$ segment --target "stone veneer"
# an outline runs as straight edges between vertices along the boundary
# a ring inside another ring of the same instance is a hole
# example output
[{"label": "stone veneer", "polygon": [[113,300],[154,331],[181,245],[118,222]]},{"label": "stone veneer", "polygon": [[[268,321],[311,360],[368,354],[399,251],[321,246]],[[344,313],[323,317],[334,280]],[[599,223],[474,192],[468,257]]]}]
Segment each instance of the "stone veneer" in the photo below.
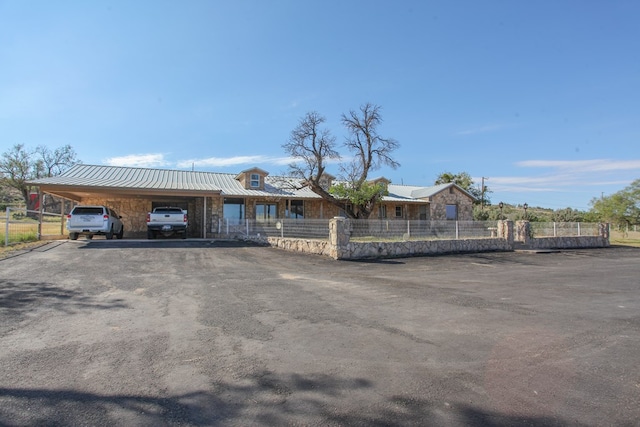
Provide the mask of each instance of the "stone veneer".
[{"label": "stone veneer", "polygon": [[469,221],[473,220],[473,204],[469,197],[454,187],[450,187],[451,192],[448,190],[443,191],[433,196],[431,202],[430,219],[435,220],[446,219],[446,205],[456,205],[458,210],[458,220],[463,221]]}]

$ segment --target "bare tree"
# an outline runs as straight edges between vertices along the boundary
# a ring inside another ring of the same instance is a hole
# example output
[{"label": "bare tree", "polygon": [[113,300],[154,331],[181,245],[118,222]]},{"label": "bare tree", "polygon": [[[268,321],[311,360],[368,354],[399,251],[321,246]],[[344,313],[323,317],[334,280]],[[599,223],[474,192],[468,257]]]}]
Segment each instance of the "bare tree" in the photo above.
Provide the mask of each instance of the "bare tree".
[{"label": "bare tree", "polygon": [[342,172],[352,186],[358,186],[367,180],[369,171],[379,169],[383,164],[396,169],[400,164],[391,157],[391,153],[399,147],[399,143],[395,140],[390,138],[383,138],[377,133],[377,129],[381,122],[380,107],[369,102],[360,107],[360,112],[351,110],[348,115],[342,114],[342,122],[348,131],[345,146],[354,156],[352,161],[347,165],[341,168]]},{"label": "bare tree", "polygon": [[298,125],[291,133],[288,142],[283,145],[283,149],[298,161],[289,164],[289,174],[292,178],[296,178],[300,181],[294,184],[299,187],[307,186],[314,192],[332,203],[337,204],[322,181],[325,174],[326,163],[332,160],[339,160],[340,156],[335,149],[335,139],[328,129],[319,128],[327,119],[314,111],[306,114],[300,121]]},{"label": "bare tree", "polygon": [[78,163],[74,150],[68,145],[58,148],[53,151],[41,145],[32,151],[27,150],[23,144],[16,144],[9,150],[3,153],[0,158],[0,177],[3,186],[11,187],[19,191],[28,209],[33,210],[38,199],[34,200],[30,197],[33,187],[28,183],[30,180],[58,175],[66,168]]},{"label": "bare tree", "polygon": [[382,121],[379,106],[366,103],[357,111],[352,110],[347,114],[342,115],[342,123],[348,131],[344,146],[352,155],[350,162],[340,165],[341,182],[328,189],[326,182],[326,166],[328,162],[340,160],[340,156],[337,151],[335,139],[327,129],[319,129],[326,119],[315,112],[307,113],[291,133],[289,141],[282,146],[289,155],[296,158],[299,162],[290,164],[290,175],[299,179],[314,192],[330,203],[344,210],[350,218],[368,218],[373,211],[375,205],[387,192],[386,187],[367,182],[369,173],[385,164],[395,169],[400,165],[391,157],[391,153],[400,146],[394,139],[380,137],[377,130]]},{"label": "bare tree", "polygon": [[35,171],[37,178],[57,176],[65,170],[78,162],[76,154],[70,145],[66,145],[59,147],[52,151],[46,146],[41,145],[36,148],[35,152],[40,158],[36,160]]}]

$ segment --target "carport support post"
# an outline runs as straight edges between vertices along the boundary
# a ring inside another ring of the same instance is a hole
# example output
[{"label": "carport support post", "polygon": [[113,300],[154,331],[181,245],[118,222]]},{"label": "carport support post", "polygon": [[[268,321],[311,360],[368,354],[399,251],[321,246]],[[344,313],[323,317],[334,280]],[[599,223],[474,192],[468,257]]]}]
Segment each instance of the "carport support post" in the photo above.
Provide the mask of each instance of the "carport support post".
[{"label": "carport support post", "polygon": [[7,206],[6,209],[6,213],[5,232],[5,247],[8,246],[9,242],[9,233],[10,213],[10,207]]},{"label": "carport support post", "polygon": [[66,203],[66,199],[62,198],[61,197],[60,210],[60,215],[61,219],[60,224],[60,236],[64,235],[64,227],[65,215],[64,217]]},{"label": "carport support post", "polygon": [[39,218],[38,223],[38,233],[37,237],[39,241],[42,237],[42,233],[43,211],[43,204],[44,200],[43,193],[44,192],[40,191],[38,193],[38,201],[39,205],[38,218]]},{"label": "carport support post", "polygon": [[202,238],[206,238],[207,222],[207,198],[205,195],[203,198],[203,207],[202,228]]}]

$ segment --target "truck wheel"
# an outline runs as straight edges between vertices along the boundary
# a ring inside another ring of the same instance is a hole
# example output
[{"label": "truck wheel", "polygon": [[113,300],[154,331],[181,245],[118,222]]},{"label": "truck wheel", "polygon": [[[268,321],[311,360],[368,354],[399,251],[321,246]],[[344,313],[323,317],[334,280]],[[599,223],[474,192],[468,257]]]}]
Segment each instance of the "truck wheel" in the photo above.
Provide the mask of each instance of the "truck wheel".
[{"label": "truck wheel", "polygon": [[113,226],[112,224],[110,231],[105,234],[106,239],[109,240],[113,239],[113,234],[114,236],[113,230]]},{"label": "truck wheel", "polygon": [[187,230],[183,231],[181,237],[182,239],[186,239],[187,237],[187,231],[185,231]]},{"label": "truck wheel", "polygon": [[147,233],[147,238],[150,239],[154,239],[155,237],[154,232],[152,230],[148,230]]},{"label": "truck wheel", "polygon": [[69,236],[70,239],[73,240],[77,240],[78,238],[78,233],[70,233]]},{"label": "truck wheel", "polygon": [[122,226],[119,233],[117,235],[117,239],[121,239],[123,238],[124,230],[124,226]]}]

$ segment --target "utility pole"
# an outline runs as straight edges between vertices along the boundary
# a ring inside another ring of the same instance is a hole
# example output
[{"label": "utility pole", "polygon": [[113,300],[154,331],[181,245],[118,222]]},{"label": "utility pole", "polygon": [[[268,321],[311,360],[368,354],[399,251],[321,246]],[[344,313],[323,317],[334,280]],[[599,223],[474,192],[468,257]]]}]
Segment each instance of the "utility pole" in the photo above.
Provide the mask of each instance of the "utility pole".
[{"label": "utility pole", "polygon": [[484,202],[485,188],[484,181],[490,179],[486,177],[482,177],[481,192],[481,210],[485,209],[484,208]]}]

